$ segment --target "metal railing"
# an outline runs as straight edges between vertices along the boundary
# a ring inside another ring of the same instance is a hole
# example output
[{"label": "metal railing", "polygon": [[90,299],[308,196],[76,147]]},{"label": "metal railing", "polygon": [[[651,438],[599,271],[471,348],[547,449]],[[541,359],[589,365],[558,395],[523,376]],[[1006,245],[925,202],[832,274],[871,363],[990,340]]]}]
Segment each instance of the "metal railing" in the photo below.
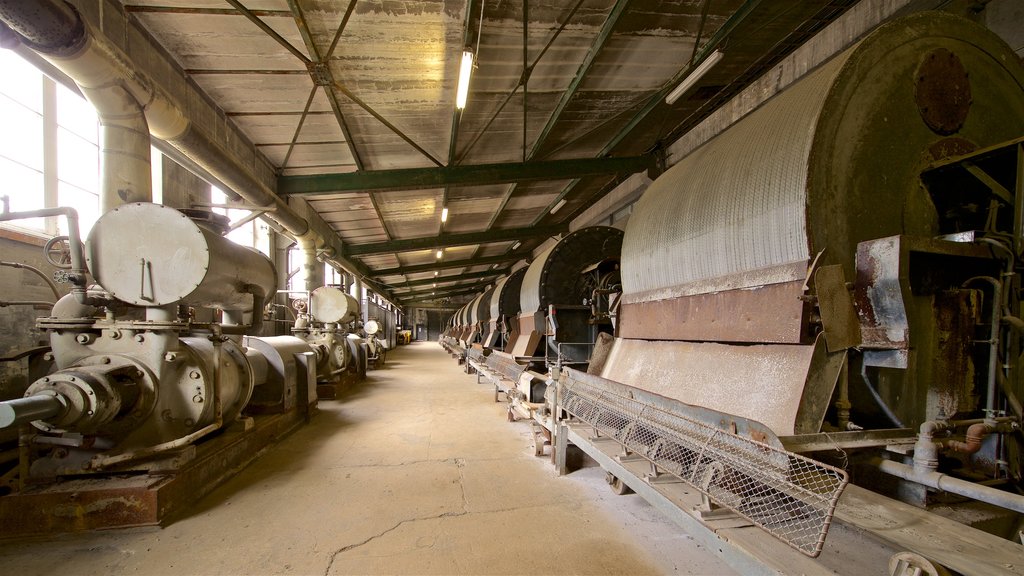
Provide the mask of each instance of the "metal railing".
[{"label": "metal railing", "polygon": [[574,379],[570,369],[560,381],[561,407],[575,418],[592,426],[597,433],[613,438],[628,451],[649,461],[659,470],[670,474],[691,485],[721,506],[729,509],[808,556],[815,557],[821,553],[838,498],[849,481],[845,471],[715,427],[691,418],[640,402],[613,389]]}]

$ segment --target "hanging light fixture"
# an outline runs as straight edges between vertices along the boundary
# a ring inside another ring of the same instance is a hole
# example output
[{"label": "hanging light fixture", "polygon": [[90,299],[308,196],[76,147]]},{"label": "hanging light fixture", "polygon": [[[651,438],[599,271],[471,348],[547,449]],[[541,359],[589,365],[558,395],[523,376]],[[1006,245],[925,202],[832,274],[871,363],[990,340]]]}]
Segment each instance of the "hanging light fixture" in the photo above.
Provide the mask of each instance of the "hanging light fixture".
[{"label": "hanging light fixture", "polygon": [[716,50],[706,58],[691,72],[666,96],[665,103],[669,105],[673,104],[685,93],[691,88],[714,66],[724,57],[724,53],[719,50]]},{"label": "hanging light fixture", "polygon": [[467,49],[463,51],[457,88],[456,101],[456,108],[460,110],[464,109],[466,105],[468,97],[468,92],[470,79],[474,63],[474,55],[472,51]]}]

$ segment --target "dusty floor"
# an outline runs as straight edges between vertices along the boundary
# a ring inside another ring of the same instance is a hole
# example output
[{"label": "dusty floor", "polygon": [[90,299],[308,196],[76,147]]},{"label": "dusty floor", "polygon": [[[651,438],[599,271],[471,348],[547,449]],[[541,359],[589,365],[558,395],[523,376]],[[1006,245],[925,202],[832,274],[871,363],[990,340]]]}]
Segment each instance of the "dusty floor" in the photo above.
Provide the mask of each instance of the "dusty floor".
[{"label": "dusty floor", "polygon": [[435,342],[404,346],[389,354],[387,365],[339,401],[324,401],[312,424],[296,432],[200,502],[190,512],[165,528],[120,530],[0,544],[0,564],[6,574],[424,574],[729,574],[733,572],[637,496],[615,496],[609,489],[599,468],[586,468],[559,479],[546,458],[534,458],[529,426],[505,421],[503,405],[493,403],[493,391],[462,372]]}]

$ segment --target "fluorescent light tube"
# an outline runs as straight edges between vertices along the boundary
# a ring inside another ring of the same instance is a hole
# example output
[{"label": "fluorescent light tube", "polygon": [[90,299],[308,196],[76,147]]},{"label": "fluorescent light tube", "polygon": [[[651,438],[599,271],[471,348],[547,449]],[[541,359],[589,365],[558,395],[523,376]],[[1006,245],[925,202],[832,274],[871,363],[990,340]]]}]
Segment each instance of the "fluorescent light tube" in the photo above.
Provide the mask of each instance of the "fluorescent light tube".
[{"label": "fluorescent light tube", "polygon": [[564,207],[567,202],[567,200],[563,198],[550,210],[550,214],[554,215],[557,212],[563,207]]},{"label": "fluorescent light tube", "polygon": [[442,209],[441,216],[441,221],[442,223],[446,222],[446,221],[448,217],[449,211],[450,210],[446,207]]},{"label": "fluorescent light tube", "polygon": [[469,84],[472,72],[474,56],[471,51],[467,50],[463,52],[462,57],[458,82],[456,100],[456,108],[460,109],[464,109],[467,103]]},{"label": "fluorescent light tube", "polygon": [[716,50],[703,61],[676,86],[666,97],[665,102],[669,105],[673,104],[692,87],[714,66],[724,57],[724,53],[718,50]]}]

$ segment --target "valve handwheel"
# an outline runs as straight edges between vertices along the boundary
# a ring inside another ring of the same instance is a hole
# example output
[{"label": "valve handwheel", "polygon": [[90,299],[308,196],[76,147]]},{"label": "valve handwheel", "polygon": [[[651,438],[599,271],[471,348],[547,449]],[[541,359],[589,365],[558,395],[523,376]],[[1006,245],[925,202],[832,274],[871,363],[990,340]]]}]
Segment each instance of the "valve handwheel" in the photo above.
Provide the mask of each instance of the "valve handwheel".
[{"label": "valve handwheel", "polygon": [[56,236],[47,241],[43,249],[46,260],[55,267],[62,269],[71,269],[71,248],[68,236],[61,236]]}]

